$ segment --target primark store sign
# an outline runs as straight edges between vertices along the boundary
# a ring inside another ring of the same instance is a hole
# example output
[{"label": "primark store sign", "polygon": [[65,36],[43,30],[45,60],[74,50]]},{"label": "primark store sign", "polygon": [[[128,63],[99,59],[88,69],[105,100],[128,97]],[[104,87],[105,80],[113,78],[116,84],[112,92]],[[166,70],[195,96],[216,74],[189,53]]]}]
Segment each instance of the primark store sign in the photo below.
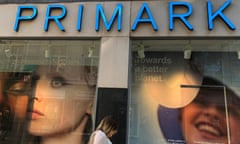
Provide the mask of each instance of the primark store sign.
[{"label": "primark store sign", "polygon": [[[199,25],[198,23],[196,26],[196,20],[194,20],[199,18],[195,16],[195,8],[198,7],[191,1],[171,1],[158,3],[159,5],[159,9],[156,8],[158,6],[153,6],[154,1],[148,2],[139,1],[137,5],[134,6],[136,10],[132,11],[132,6],[127,5],[122,2],[117,2],[113,5],[111,5],[111,12],[109,12],[109,7],[106,7],[104,3],[94,3],[91,13],[86,9],[90,8],[88,3],[76,3],[73,7],[68,5],[68,3],[46,4],[41,6],[32,4],[18,5],[15,8],[15,17],[12,26],[13,31],[18,32],[25,28],[23,25],[30,24],[38,21],[38,28],[43,32],[48,32],[51,28],[55,27],[55,30],[65,32],[71,30],[71,31],[80,32],[85,28],[83,26],[89,25],[91,30],[98,32],[101,30],[120,32],[127,28],[126,27],[125,23],[128,23],[127,27],[128,31],[134,32],[145,26],[150,27],[147,29],[154,32],[162,31],[160,26],[164,24],[166,29],[169,31],[174,31],[177,29],[185,29],[189,32],[194,32]],[[229,13],[233,5],[232,0],[221,1],[223,3],[215,5],[217,1],[204,1],[204,5],[201,10],[205,14],[200,21],[204,21],[204,27],[206,31],[213,31],[218,28],[215,27],[216,23],[231,32],[236,31],[238,25],[235,24],[236,20]],[[162,3],[167,11],[159,10],[163,8]],[[159,16],[160,15],[164,15],[164,19]],[[69,20],[68,17],[75,17]],[[91,23],[89,23],[89,19],[91,19]],[[71,22],[71,28],[69,25]],[[181,25],[177,27],[176,25]]]}]

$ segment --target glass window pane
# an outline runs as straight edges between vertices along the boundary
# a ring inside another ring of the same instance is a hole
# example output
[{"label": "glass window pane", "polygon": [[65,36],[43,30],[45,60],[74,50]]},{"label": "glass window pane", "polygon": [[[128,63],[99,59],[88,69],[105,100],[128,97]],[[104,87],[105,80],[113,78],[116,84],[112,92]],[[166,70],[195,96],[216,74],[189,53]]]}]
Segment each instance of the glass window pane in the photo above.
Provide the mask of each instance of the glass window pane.
[{"label": "glass window pane", "polygon": [[0,102],[1,106],[0,117],[1,123],[0,128],[1,144],[34,143],[43,142],[57,135],[62,136],[74,136],[78,142],[87,143],[89,137],[93,129],[93,123],[92,119],[93,113],[93,107],[95,100],[95,96],[98,68],[99,46],[99,41],[91,40],[7,40],[1,41],[0,54],[1,52],[0,61],[0,85],[1,89]]},{"label": "glass window pane", "polygon": [[239,113],[240,91],[239,66],[240,62],[239,57],[239,40],[220,40],[213,39],[205,40],[201,39],[189,40],[176,40],[132,40],[130,96],[129,109],[129,136],[128,140],[130,144],[139,143],[139,144],[152,143],[169,143],[174,144],[179,143],[234,143],[239,142],[239,122],[240,117]]}]

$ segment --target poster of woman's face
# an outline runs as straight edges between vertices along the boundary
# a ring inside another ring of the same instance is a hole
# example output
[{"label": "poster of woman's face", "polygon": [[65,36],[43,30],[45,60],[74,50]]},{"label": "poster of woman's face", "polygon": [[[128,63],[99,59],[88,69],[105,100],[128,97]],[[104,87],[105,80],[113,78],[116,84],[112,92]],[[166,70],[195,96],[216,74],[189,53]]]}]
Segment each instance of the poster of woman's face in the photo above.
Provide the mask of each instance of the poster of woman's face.
[{"label": "poster of woman's face", "polygon": [[14,135],[19,137],[21,139],[23,136],[30,135],[34,137],[40,137],[40,143],[50,142],[53,144],[61,142],[79,143],[84,144],[87,142],[92,130],[92,119],[93,105],[95,97],[96,85],[96,67],[82,66],[64,66],[60,67],[56,66],[51,66],[42,65],[38,66],[33,66],[32,72],[25,72],[7,73],[7,77],[3,78],[4,82],[2,84],[2,92],[5,105],[9,107],[11,117],[10,121],[4,121],[6,125],[10,125],[6,131],[5,142],[10,142],[10,137]]},{"label": "poster of woman's face", "polygon": [[[90,135],[93,130],[93,122],[95,121],[94,112],[96,94],[96,90],[99,53],[99,40],[49,40],[4,40],[1,49],[0,82],[0,144],[64,144],[68,143],[75,144],[87,144]],[[91,49],[91,56],[88,54]]]},{"label": "poster of woman's face", "polygon": [[[82,123],[88,123],[84,118],[91,114],[92,108],[94,98],[95,88],[87,83],[86,79],[80,74],[84,74],[84,67],[66,67],[58,71],[49,71],[48,66],[39,66],[34,75],[35,80],[36,78],[33,100],[33,104],[32,109],[28,111],[30,118],[30,125],[29,130],[32,134],[41,136],[48,135],[52,135],[57,134],[62,132],[71,131],[78,128]],[[84,124],[81,128],[84,129]]]},{"label": "poster of woman's face", "polygon": [[19,143],[20,138],[26,130],[25,126],[27,111],[28,103],[30,95],[30,85],[31,85],[29,77],[31,76],[31,73],[27,72],[0,72],[0,76],[1,86],[0,90],[1,95],[0,108],[0,139],[1,143]]},{"label": "poster of woman's face", "polygon": [[130,143],[137,143],[141,144],[146,143],[189,144],[203,144],[207,143],[222,144],[238,144],[240,140],[240,99],[238,75],[234,75],[240,71],[236,66],[240,62],[237,58],[236,52],[192,52],[191,59],[184,59],[183,52],[168,52],[145,52],[145,58],[138,57],[137,53],[132,52],[132,70],[131,101],[130,106],[132,110],[130,116]]},{"label": "poster of woman's face", "polygon": [[202,143],[206,142],[217,143],[231,143],[238,142],[240,134],[237,129],[238,129],[240,120],[240,106],[239,108],[240,101],[239,97],[229,88],[225,86],[218,81],[210,77],[204,77],[203,81],[199,91],[196,97],[192,102],[181,109],[179,115],[179,119],[182,130],[183,135],[185,138],[186,143]]}]

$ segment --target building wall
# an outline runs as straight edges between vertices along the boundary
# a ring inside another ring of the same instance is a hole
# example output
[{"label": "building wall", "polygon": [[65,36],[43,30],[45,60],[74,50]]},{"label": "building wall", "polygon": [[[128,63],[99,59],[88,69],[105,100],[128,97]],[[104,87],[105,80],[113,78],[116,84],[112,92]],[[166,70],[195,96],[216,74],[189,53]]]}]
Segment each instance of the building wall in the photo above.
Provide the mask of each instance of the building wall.
[{"label": "building wall", "polygon": [[[104,115],[109,114],[121,115],[123,120],[123,130],[122,135],[126,136],[127,132],[133,132],[126,130],[127,124],[126,125],[127,117],[133,117],[130,109],[134,106],[139,104],[128,97],[130,85],[130,71],[133,45],[132,44],[133,40],[162,39],[180,40],[189,39],[221,39],[229,38],[238,39],[240,33],[239,29],[240,25],[239,16],[239,11],[240,3],[237,1],[213,0],[208,3],[211,5],[212,14],[217,11],[219,15],[213,21],[213,29],[209,30],[207,1],[201,1],[197,0],[191,1],[178,1],[179,3],[175,3],[169,0],[164,1],[150,0],[148,1],[58,1],[1,1],[0,10],[0,38],[14,40],[14,39],[29,40],[41,39],[58,40],[73,40],[92,39],[100,41],[99,63],[97,84],[98,98],[95,103],[100,104],[96,106],[96,124]],[[44,26],[48,17],[53,16],[58,16],[62,14],[62,9],[58,9],[59,7],[64,8],[67,12],[66,16],[59,20],[60,24],[64,27],[64,31],[53,21],[49,22],[48,30],[44,30]],[[173,30],[170,30],[169,13],[169,3],[177,4],[173,12],[177,14],[186,14],[187,16],[180,20],[179,17],[173,20]],[[25,8],[19,17],[23,16],[26,19],[19,21],[18,30],[14,30],[17,19],[17,12],[21,6],[28,6],[37,10],[37,14],[32,18],[27,18],[33,14],[33,9],[27,10]],[[121,20],[116,18],[111,28],[107,31],[104,22],[109,22],[114,13],[118,4],[122,4],[122,9],[117,15],[123,14]],[[105,21],[100,16],[100,21],[95,20],[97,16],[96,9],[97,5],[102,6],[107,20]],[[79,32],[76,28],[79,16],[79,6],[83,6],[83,13],[82,18],[81,29]],[[115,101],[114,97],[124,96],[124,101],[121,101],[121,106],[111,105]],[[132,137],[128,135],[130,138],[126,138],[126,142],[130,139],[133,144],[139,135],[137,131]],[[193,27],[193,31],[184,26],[183,19],[187,21]],[[142,121],[142,131],[146,127],[145,123],[152,120],[148,118]],[[141,19],[144,21],[138,23],[137,27],[133,30],[134,22]],[[48,6],[54,6],[50,14],[46,15]],[[108,97],[109,101],[103,99],[103,94],[113,93]],[[232,29],[227,25],[226,20],[235,26],[235,29]],[[109,104],[109,107],[100,109],[99,106]],[[152,126],[156,129],[157,120],[156,118]],[[118,22],[121,21],[121,30],[118,30]],[[128,118],[128,122],[140,117],[137,116],[132,119]],[[192,8],[191,15],[187,13],[190,7]],[[99,30],[95,30],[96,24],[100,25]],[[137,124],[132,130],[138,129],[139,125]],[[154,31],[153,23],[157,23]],[[129,103],[131,104],[128,110],[126,108]],[[140,109],[135,108],[138,114]],[[220,13],[227,17],[221,17]],[[152,112],[149,116],[155,116]],[[102,100],[105,103],[98,103]],[[144,139],[148,143],[148,139]],[[149,17],[152,13],[152,18]],[[223,8],[222,12],[220,8]],[[145,103],[144,99],[142,102]]]}]

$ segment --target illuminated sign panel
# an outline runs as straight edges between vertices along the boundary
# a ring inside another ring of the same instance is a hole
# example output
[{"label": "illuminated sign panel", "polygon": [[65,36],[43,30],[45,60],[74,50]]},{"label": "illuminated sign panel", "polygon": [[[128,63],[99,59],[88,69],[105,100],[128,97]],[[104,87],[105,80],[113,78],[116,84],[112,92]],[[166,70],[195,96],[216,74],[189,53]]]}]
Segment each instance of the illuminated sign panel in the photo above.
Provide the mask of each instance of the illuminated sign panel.
[{"label": "illuminated sign panel", "polygon": [[[184,2],[179,1],[177,2],[168,2],[168,30],[173,31],[175,28],[174,24],[177,19],[190,31],[194,31],[194,25],[187,19],[192,16],[193,12],[193,8],[192,3],[184,1]],[[107,31],[111,31],[113,24],[117,22],[117,29],[120,33],[123,27],[122,20],[123,22],[124,8],[122,3],[118,3],[115,7],[112,13],[111,17],[107,17],[102,4],[96,4],[95,23],[95,31],[98,32],[100,28],[101,21]],[[50,4],[46,5],[46,9],[45,16],[43,23],[43,31],[47,32],[50,27],[50,23],[53,22],[57,25],[58,29],[64,32],[66,29],[61,21],[65,19],[68,15],[67,16],[68,9],[65,5],[61,4]],[[205,20],[208,24],[208,30],[211,31],[214,29],[214,23],[217,18],[220,18],[225,25],[231,30],[233,31],[237,28],[230,19],[224,14],[224,10],[226,10],[231,4],[232,0],[228,0],[215,10],[213,10],[213,3],[210,1],[206,2],[207,8],[202,11],[207,11],[207,16]],[[156,17],[153,13],[147,2],[143,2],[139,8],[137,15],[134,20],[130,27],[130,31],[136,31],[139,25],[147,24],[147,25],[151,24],[153,31],[158,31],[160,24],[156,22]],[[33,21],[38,18],[38,8],[34,5],[19,5],[17,8],[17,12],[13,29],[17,32],[21,29],[21,23],[24,21]],[[82,28],[82,24],[84,23],[83,18],[85,12],[83,3],[78,6],[78,12],[76,15],[77,18],[75,22],[76,26],[75,30],[81,32]],[[186,9],[186,11],[182,13],[175,12],[176,8]],[[25,11],[30,11],[30,15],[21,15]],[[59,14],[51,14],[57,11]],[[161,21],[167,21],[166,20]]]}]

